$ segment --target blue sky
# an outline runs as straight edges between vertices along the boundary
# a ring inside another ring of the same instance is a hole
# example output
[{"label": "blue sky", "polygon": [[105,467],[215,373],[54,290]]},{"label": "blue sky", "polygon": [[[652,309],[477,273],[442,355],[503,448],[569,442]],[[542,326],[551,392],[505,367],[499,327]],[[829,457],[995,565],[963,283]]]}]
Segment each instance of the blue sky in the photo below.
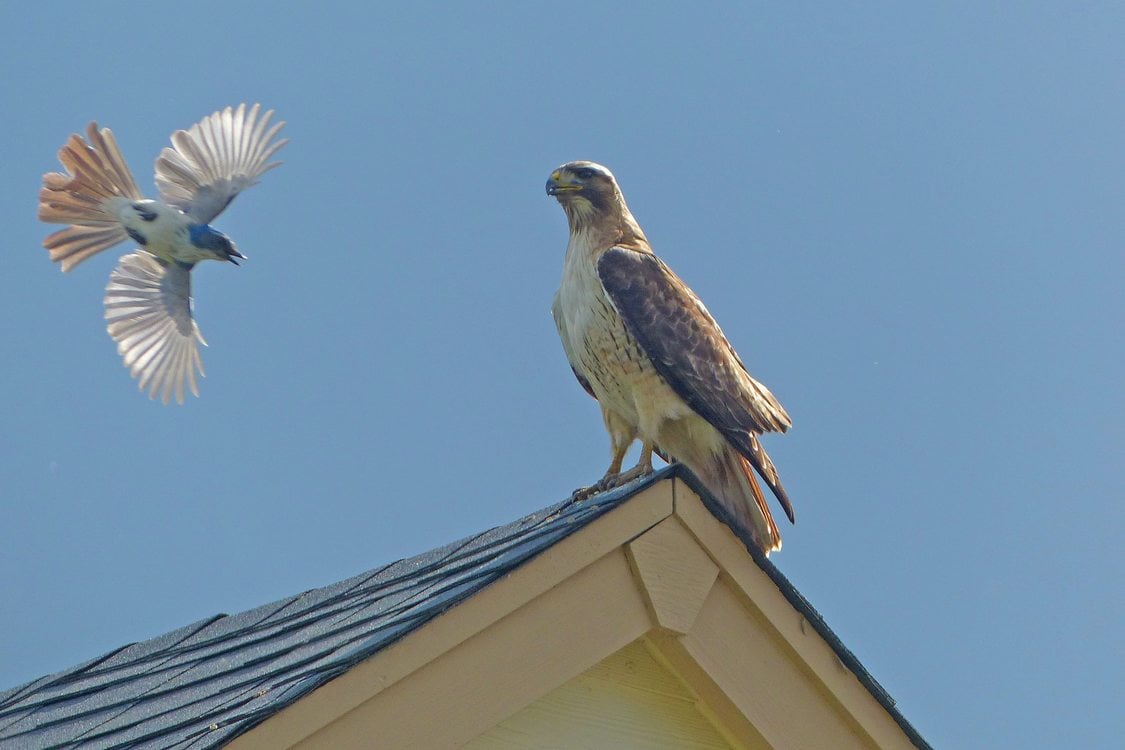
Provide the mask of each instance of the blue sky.
[{"label": "blue sky", "polygon": [[[216,613],[239,611],[431,548],[553,503],[604,472],[609,451],[596,406],[572,380],[548,314],[567,240],[564,216],[542,185],[557,164],[582,157],[609,165],[656,250],[704,299],[754,374],[774,391],[796,421],[790,434],[765,439],[798,511],[776,561],[936,747],[1115,747],[1122,734],[1123,524],[1125,199],[1125,12],[1092,5],[871,4],[862,8],[729,5],[610,10],[586,3],[329,7],[204,2],[191,5],[18,6],[0,30],[0,94],[7,107],[0,176],[6,286],[0,305],[8,364],[0,370],[0,570],[0,687],[8,687]],[[288,122],[284,164],[216,221],[250,259],[239,268],[206,263],[196,274],[196,314],[207,341],[202,398],[168,408],[139,394],[103,328],[101,292],[123,246],[62,275],[47,259],[35,214],[38,185],[65,139],[92,119],[113,129],[143,189],[151,188],[151,163],[171,132],[238,101],[260,101]]]}]

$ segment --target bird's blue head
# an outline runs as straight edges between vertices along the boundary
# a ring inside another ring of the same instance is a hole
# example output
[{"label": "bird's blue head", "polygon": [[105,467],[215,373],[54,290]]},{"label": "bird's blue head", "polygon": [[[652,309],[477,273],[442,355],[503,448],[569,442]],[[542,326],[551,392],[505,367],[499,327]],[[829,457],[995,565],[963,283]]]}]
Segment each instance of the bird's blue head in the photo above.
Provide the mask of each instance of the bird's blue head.
[{"label": "bird's blue head", "polygon": [[189,227],[189,236],[192,245],[205,253],[205,257],[209,257],[217,260],[228,261],[238,264],[236,258],[246,258],[238,250],[233,242],[224,234],[205,224],[194,224]]}]

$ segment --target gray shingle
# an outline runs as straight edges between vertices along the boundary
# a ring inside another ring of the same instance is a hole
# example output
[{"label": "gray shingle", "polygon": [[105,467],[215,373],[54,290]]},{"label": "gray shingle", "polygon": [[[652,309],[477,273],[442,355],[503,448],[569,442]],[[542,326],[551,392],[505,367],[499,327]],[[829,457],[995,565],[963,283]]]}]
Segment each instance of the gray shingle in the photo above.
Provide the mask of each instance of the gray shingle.
[{"label": "gray shingle", "polygon": [[0,693],[0,749],[58,748],[217,748],[496,580],[512,569],[621,503],[637,491],[670,475],[666,469],[648,479],[580,503],[559,503],[512,523],[363,574],[244,612],[210,618],[142,643],[132,644],[70,669]]}]

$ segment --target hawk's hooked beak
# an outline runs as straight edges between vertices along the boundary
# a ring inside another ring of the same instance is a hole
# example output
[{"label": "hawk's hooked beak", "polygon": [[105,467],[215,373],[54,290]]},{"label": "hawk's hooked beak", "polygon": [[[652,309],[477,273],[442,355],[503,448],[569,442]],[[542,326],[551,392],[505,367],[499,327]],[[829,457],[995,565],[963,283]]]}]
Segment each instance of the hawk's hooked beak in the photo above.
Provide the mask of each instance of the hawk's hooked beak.
[{"label": "hawk's hooked beak", "polygon": [[580,183],[576,182],[574,176],[561,170],[554,170],[548,179],[546,185],[546,191],[549,196],[557,196],[563,193],[574,192],[581,190],[582,186]]}]

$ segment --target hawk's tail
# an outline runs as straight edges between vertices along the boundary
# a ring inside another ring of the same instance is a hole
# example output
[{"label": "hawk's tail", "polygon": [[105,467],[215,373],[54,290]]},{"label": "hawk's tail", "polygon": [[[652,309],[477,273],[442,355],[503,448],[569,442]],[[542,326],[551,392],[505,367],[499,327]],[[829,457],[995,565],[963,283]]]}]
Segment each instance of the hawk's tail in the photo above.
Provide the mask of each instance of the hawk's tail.
[{"label": "hawk's tail", "polygon": [[116,209],[122,202],[141,199],[141,194],[109,128],[99,130],[94,122],[87,127],[88,142],[77,134],[71,136],[57,155],[67,173],[53,172],[45,174],[39,197],[38,218],[45,222],[71,225],[48,236],[44,242],[52,260],[60,263],[64,271],[99,252],[128,239],[128,235],[116,216]]},{"label": "hawk's tail", "polygon": [[795,523],[795,516],[792,504],[780,481],[779,475],[770,458],[754,434],[750,433],[746,445],[749,452],[742,454],[747,457],[750,463],[770,488],[782,507],[791,523]]},{"label": "hawk's tail", "polygon": [[712,454],[697,465],[688,464],[688,468],[692,470],[743,528],[749,532],[761,550],[767,554],[781,548],[781,537],[749,461],[732,447],[725,444],[717,453]]}]

